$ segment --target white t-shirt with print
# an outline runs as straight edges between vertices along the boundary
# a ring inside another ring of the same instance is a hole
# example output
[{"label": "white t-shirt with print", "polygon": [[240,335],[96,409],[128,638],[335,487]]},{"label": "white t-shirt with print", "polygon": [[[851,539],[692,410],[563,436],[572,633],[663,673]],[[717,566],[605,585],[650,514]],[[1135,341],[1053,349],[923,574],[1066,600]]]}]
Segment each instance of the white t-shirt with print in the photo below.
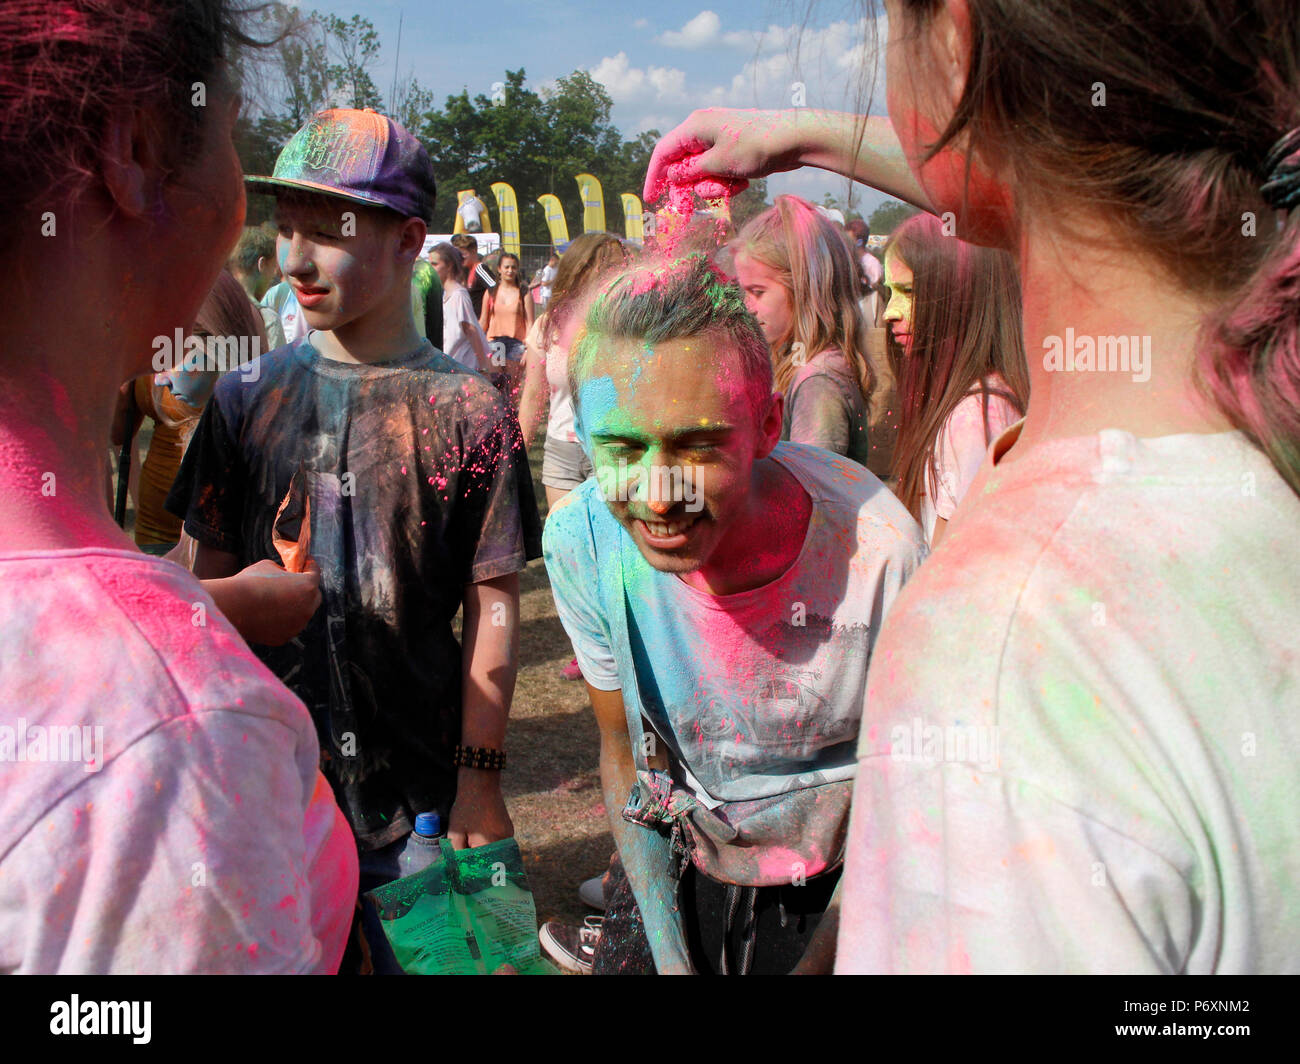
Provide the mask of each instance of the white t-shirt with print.
[{"label": "white t-shirt with print", "polygon": [[486,208],[481,199],[472,196],[461,204],[459,211],[465,230],[472,233],[482,231],[482,223],[481,216]]},{"label": "white t-shirt with print", "polygon": [[[1109,429],[1094,436],[1048,441],[1000,465],[985,464],[948,536],[901,594],[884,627],[871,665],[844,885],[837,965],[838,972],[1225,973],[1300,972],[1300,501],[1267,460],[1238,433],[1141,438]],[[990,450],[994,460],[1012,446],[1021,429],[1014,425]]]}]

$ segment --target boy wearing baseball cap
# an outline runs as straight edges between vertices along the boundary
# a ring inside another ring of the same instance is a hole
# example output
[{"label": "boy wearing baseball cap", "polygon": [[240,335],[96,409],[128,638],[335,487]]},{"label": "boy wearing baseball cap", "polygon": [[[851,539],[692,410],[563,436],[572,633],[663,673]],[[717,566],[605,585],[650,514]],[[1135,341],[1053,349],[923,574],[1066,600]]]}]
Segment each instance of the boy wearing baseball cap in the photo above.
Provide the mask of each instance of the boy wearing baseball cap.
[{"label": "boy wearing baseball cap", "polygon": [[[259,374],[229,374],[219,382],[187,455],[169,504],[199,545],[195,573],[202,578],[227,576],[297,540],[320,567],[323,605],[304,632],[286,647],[254,647],[265,663],[304,700],[317,723],[326,775],[359,843],[363,891],[400,875],[399,859],[418,813],[436,810],[456,847],[481,845],[514,834],[500,789],[506,721],[516,676],[518,571],[540,552],[539,520],[517,423],[488,381],[451,361],[418,334],[411,310],[412,267],[423,245],[436,189],[426,149],[399,125],[376,112],[338,109],[318,113],[285,145],[271,177],[248,178],[249,185],[277,196],[277,256],[311,329],[305,338],[262,357]],[[464,605],[462,643],[452,633],[452,619]]]}]

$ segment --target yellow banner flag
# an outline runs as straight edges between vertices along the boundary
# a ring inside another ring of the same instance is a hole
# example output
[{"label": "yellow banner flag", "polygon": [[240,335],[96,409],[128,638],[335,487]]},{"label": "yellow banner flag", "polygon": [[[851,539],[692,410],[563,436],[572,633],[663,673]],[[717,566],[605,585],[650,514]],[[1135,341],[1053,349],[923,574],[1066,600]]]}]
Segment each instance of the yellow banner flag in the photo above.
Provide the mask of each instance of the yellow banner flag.
[{"label": "yellow banner flag", "polygon": [[560,201],[554,194],[544,194],[537,199],[545,211],[547,224],[553,245],[560,247],[569,243],[569,235],[566,221]]},{"label": "yellow banner flag", "polygon": [[628,240],[640,244],[644,242],[644,228],[643,209],[641,201],[637,195],[630,193],[622,193],[621,198],[625,219],[625,232]]},{"label": "yellow banner flag", "polygon": [[503,246],[505,250],[517,256],[520,252],[519,222],[516,195],[511,185],[498,181],[490,186],[498,204],[499,216],[499,229]]},{"label": "yellow banner flag", "polygon": [[584,232],[589,233],[606,231],[603,192],[600,183],[592,174],[581,173],[576,178],[584,208]]}]

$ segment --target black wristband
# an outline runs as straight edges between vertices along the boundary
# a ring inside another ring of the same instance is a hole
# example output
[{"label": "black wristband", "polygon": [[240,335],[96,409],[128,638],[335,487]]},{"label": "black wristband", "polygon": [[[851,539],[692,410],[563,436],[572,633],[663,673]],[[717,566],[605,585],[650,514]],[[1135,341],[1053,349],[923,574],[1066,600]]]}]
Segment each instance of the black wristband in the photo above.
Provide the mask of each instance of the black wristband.
[{"label": "black wristband", "polygon": [[506,762],[506,751],[480,747],[469,747],[459,744],[456,748],[454,762],[457,767],[466,767],[474,769],[504,770]]}]

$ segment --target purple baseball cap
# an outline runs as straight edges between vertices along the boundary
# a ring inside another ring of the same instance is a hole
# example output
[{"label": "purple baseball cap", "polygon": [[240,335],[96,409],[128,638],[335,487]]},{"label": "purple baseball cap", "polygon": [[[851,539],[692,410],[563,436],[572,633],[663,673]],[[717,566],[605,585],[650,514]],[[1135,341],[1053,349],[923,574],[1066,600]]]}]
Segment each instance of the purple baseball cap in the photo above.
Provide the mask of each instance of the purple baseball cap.
[{"label": "purple baseball cap", "polygon": [[272,193],[280,188],[322,193],[367,205],[390,208],[405,217],[418,217],[431,224],[436,188],[430,156],[417,139],[391,119],[370,109],[332,109],[318,112],[289,140],[277,159],[273,176],[246,176],[245,181],[256,190]]}]

